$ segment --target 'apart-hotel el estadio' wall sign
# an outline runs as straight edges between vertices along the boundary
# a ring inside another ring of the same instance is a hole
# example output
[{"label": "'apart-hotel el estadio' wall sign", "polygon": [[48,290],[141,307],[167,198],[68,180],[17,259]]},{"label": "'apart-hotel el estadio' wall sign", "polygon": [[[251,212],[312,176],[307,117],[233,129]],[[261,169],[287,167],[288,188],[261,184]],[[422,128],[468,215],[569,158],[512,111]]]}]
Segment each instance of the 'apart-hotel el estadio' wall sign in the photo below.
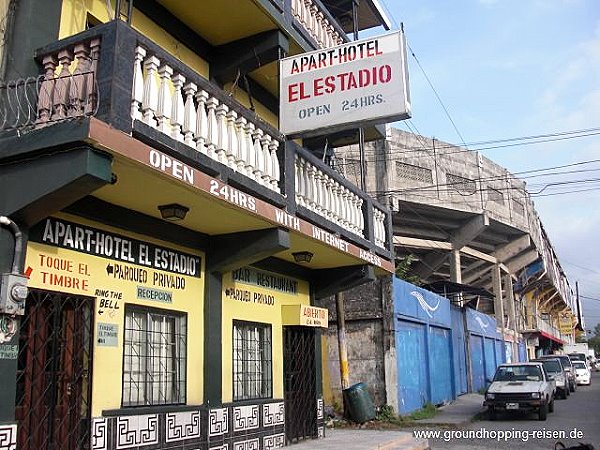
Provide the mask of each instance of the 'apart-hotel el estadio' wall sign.
[{"label": "'apart-hotel el estadio' wall sign", "polygon": [[410,102],[405,38],[401,31],[302,54],[280,60],[280,131],[289,136],[306,136],[322,134],[325,129],[332,131],[410,118]]}]

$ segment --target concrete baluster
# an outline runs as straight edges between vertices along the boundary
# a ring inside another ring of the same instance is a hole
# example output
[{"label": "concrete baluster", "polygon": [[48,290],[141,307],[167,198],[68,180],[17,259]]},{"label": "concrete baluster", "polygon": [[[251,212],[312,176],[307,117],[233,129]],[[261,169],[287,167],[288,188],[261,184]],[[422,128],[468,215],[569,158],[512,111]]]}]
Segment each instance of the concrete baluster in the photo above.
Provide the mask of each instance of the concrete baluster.
[{"label": "concrete baluster", "polygon": [[152,127],[157,127],[157,122],[155,116],[158,103],[158,89],[156,77],[158,66],[160,62],[159,59],[154,56],[149,56],[144,62],[145,73],[144,84],[144,91],[142,105],[142,118],[143,122]]},{"label": "concrete baluster", "polygon": [[264,164],[264,159],[262,143],[263,136],[263,132],[260,128],[256,128],[253,135],[254,146],[254,164],[253,177],[259,184],[263,184]]},{"label": "concrete baluster", "polygon": [[71,75],[69,71],[69,67],[74,58],[69,50],[63,50],[59,52],[58,57],[59,62],[62,66],[60,74],[55,80],[55,84],[53,92],[52,103],[53,112],[51,116],[52,120],[59,120],[67,117],[67,106],[70,87]]},{"label": "concrete baluster", "polygon": [[255,126],[253,122],[248,121],[247,123],[245,137],[246,135],[246,155],[244,171],[247,176],[251,178],[253,177],[254,169],[254,164],[256,159],[254,141],[253,141],[255,133]]},{"label": "concrete baluster", "polygon": [[227,164],[228,134],[227,120],[226,116],[229,110],[228,106],[223,104],[219,104],[216,109],[217,129],[217,137],[215,159],[225,165]]},{"label": "concrete baluster", "polygon": [[142,62],[146,55],[146,50],[138,45],[135,50],[134,64],[133,83],[131,107],[131,117],[135,120],[142,120],[142,114],[141,109],[143,101],[144,91],[144,77],[142,67]]},{"label": "concrete baluster", "polygon": [[171,137],[183,143],[183,132],[182,132],[184,116],[184,101],[182,89],[186,79],[182,74],[176,74],[172,79],[173,89],[174,87],[171,114]]},{"label": "concrete baluster", "polygon": [[183,86],[183,91],[185,96],[184,107],[183,128],[182,126],[183,142],[187,145],[196,148],[195,138],[197,133],[197,118],[196,107],[194,103],[194,98],[197,92],[197,84],[189,82]]},{"label": "concrete baluster", "polygon": [[226,161],[227,166],[233,169],[233,170],[237,170],[236,160],[237,158],[239,143],[238,136],[236,128],[236,122],[238,115],[236,111],[231,110],[226,114],[227,124],[227,148],[225,149]]},{"label": "concrete baluster", "polygon": [[171,82],[171,77],[173,73],[173,69],[169,66],[165,64],[159,68],[158,72],[160,77],[160,84],[158,98],[158,103],[156,113],[157,122],[158,126],[157,127],[159,131],[170,136],[172,131],[171,121],[170,119],[172,107]]},{"label": "concrete baluster", "polygon": [[43,63],[45,76],[40,86],[38,97],[37,118],[36,123],[41,124],[45,124],[50,120],[52,109],[52,103],[54,84],[55,84],[54,79],[55,70],[58,62],[56,58],[52,55],[48,55],[43,58]]},{"label": "concrete baluster", "polygon": [[206,102],[207,114],[208,128],[207,155],[213,159],[217,160],[217,148],[219,140],[220,131],[219,127],[219,123],[216,112],[219,103],[217,99],[212,97]]},{"label": "concrete baluster", "polygon": [[239,116],[236,121],[236,126],[237,140],[238,142],[236,156],[235,160],[236,170],[241,173],[245,175],[247,174],[246,169],[246,162],[248,157],[247,144],[247,126],[248,122],[245,117]]}]

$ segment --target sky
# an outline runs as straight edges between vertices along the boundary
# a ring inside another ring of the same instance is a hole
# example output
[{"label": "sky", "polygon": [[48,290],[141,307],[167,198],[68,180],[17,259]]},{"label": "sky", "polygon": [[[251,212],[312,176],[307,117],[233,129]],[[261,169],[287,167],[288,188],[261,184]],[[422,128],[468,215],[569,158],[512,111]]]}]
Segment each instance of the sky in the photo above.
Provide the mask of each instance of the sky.
[{"label": "sky", "polygon": [[483,155],[514,173],[532,170],[556,168],[535,173],[536,177],[526,179],[529,193],[540,193],[532,197],[541,220],[572,287],[578,282],[587,329],[593,329],[600,320],[600,2],[596,0],[380,0],[396,29],[403,23],[409,49],[409,70],[412,117],[409,121],[394,123],[394,127],[458,145],[465,143],[471,151],[499,145],[476,143],[549,134],[547,142],[525,145],[523,138],[512,142],[513,146],[480,150]]}]

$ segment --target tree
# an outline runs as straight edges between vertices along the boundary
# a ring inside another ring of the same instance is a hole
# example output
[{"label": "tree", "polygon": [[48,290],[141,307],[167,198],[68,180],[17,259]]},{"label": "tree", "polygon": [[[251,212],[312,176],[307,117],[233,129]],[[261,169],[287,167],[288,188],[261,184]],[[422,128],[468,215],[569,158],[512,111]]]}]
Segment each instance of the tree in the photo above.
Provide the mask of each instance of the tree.
[{"label": "tree", "polygon": [[396,277],[416,285],[420,285],[420,279],[417,275],[409,275],[412,264],[417,258],[412,254],[410,254],[404,258],[397,258],[396,260],[395,273]]},{"label": "tree", "polygon": [[593,333],[594,331],[594,336],[589,338],[587,342],[589,347],[594,349],[596,354],[600,354],[600,323],[598,323],[595,327]]}]

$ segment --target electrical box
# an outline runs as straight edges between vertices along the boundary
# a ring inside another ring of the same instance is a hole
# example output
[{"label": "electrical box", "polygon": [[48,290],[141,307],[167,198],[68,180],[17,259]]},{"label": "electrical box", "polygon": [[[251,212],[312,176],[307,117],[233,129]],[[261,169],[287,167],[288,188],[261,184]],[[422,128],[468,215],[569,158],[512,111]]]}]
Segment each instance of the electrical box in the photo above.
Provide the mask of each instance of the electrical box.
[{"label": "electrical box", "polygon": [[27,286],[28,278],[24,275],[8,273],[2,274],[0,289],[0,313],[15,315],[24,315],[25,309],[25,301],[28,294],[28,290]]}]

